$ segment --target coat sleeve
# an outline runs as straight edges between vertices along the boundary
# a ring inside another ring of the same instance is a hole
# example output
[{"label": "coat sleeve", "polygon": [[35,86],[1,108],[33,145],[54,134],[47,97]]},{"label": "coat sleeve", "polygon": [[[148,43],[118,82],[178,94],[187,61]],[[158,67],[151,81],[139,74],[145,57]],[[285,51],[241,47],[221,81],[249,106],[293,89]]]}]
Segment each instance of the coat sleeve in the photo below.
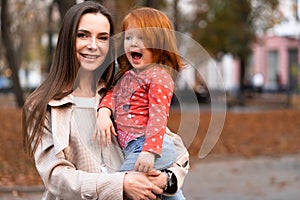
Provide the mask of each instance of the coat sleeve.
[{"label": "coat sleeve", "polygon": [[43,135],[42,140],[34,154],[35,164],[38,172],[43,180],[46,190],[54,196],[60,199],[119,199],[123,199],[123,185],[124,173],[119,172],[110,174],[92,173],[86,172],[81,170],[77,170],[75,166],[65,158],[63,151],[61,151],[55,154],[54,145],[51,129],[50,113],[48,113],[47,123]]},{"label": "coat sleeve", "polygon": [[167,128],[167,133],[174,143],[176,147],[177,154],[177,158],[175,162],[168,170],[172,171],[175,175],[177,183],[175,186],[177,187],[177,191],[182,187],[184,180],[187,174],[190,167],[189,162],[189,154],[185,146],[184,145],[182,140],[180,136],[172,132]]}]

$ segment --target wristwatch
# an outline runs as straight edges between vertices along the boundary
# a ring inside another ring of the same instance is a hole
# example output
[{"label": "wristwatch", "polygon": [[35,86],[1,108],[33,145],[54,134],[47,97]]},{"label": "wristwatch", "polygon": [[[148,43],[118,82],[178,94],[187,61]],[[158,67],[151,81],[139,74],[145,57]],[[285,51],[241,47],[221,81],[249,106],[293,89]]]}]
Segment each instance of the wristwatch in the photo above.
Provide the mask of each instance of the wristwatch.
[{"label": "wristwatch", "polygon": [[166,174],[167,180],[166,187],[165,185],[164,192],[165,192],[169,194],[171,194],[175,193],[177,189],[176,184],[177,180],[176,182],[176,177],[172,171],[165,169],[161,171],[164,172]]}]

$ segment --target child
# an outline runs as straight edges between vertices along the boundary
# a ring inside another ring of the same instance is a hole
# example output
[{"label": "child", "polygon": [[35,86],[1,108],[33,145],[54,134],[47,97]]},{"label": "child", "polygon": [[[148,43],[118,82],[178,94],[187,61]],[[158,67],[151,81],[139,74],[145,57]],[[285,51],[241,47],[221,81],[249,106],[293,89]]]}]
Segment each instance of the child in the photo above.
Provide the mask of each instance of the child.
[{"label": "child", "polygon": [[[156,9],[143,7],[132,10],[124,19],[122,25],[122,29],[124,32],[124,42],[121,46],[122,53],[118,60],[120,66],[120,70],[116,75],[116,80],[113,89],[107,92],[99,106],[98,119],[98,123],[102,136],[97,135],[103,139],[107,139],[110,144],[110,134],[117,135],[119,143],[124,153],[125,160],[120,171],[125,171],[134,170],[147,173],[154,168],[160,170],[168,168],[175,162],[176,154],[176,150],[174,145],[170,138],[166,135],[167,122],[171,101],[173,95],[175,74],[181,69],[181,61],[178,52],[173,28],[170,21],[166,15]],[[181,190],[170,199],[184,199]],[[113,114],[115,125],[109,118]],[[115,133],[114,124],[118,134]]]}]

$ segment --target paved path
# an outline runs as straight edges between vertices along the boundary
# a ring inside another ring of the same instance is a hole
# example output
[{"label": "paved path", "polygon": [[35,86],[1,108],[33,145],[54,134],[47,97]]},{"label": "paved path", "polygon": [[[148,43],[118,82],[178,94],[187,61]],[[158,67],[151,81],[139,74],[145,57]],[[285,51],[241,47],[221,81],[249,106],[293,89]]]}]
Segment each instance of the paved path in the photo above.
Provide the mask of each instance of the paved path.
[{"label": "paved path", "polygon": [[[237,158],[211,158],[209,156],[203,160],[194,161],[184,184],[183,191],[188,200],[300,200],[300,154],[296,155],[288,155],[280,157],[260,157],[251,159]],[[0,200],[38,200],[41,196],[41,192],[23,193],[25,192],[3,192],[3,187],[0,193]]]},{"label": "paved path", "polygon": [[262,157],[250,159],[217,159],[201,161],[193,164],[184,184],[183,190],[187,199],[196,200],[300,200],[300,154],[296,155],[289,155],[282,157]]}]

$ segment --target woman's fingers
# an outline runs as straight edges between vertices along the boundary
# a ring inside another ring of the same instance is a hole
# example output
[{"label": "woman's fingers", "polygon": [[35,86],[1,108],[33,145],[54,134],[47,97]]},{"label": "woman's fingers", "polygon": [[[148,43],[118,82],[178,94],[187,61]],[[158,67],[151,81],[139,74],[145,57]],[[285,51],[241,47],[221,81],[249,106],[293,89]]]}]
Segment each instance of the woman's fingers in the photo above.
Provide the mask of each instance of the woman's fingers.
[{"label": "woman's fingers", "polygon": [[124,182],[124,191],[126,195],[130,198],[134,200],[149,199],[156,199],[156,194],[160,194],[164,191],[157,186],[151,183],[148,179],[143,173],[129,172],[129,173],[125,175]]}]

